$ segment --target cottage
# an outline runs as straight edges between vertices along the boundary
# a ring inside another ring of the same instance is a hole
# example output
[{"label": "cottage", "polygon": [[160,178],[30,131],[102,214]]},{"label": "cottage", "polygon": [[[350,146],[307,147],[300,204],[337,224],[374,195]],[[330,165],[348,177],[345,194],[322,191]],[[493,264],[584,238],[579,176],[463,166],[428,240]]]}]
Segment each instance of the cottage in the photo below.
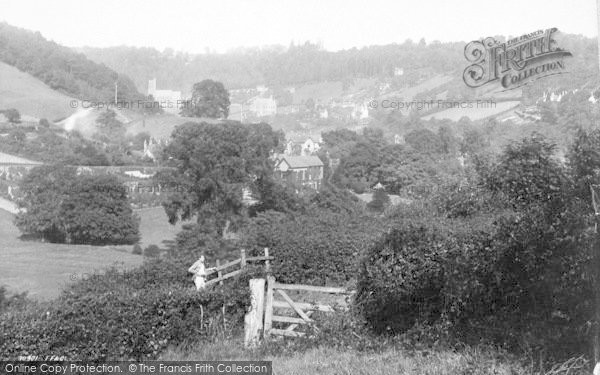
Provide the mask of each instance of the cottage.
[{"label": "cottage", "polygon": [[277,159],[275,167],[275,177],[281,180],[292,184],[296,184],[313,188],[318,189],[321,185],[323,178],[323,162],[316,156],[293,156],[283,155]]},{"label": "cottage", "polygon": [[260,117],[273,116],[277,114],[277,104],[271,95],[269,98],[257,97],[250,100],[249,111],[253,113],[255,116]]},{"label": "cottage", "polygon": [[290,136],[290,139],[287,141],[285,151],[284,151],[286,155],[298,155],[305,156],[310,155],[316,152],[321,148],[319,142],[315,141],[311,137],[299,136]]}]

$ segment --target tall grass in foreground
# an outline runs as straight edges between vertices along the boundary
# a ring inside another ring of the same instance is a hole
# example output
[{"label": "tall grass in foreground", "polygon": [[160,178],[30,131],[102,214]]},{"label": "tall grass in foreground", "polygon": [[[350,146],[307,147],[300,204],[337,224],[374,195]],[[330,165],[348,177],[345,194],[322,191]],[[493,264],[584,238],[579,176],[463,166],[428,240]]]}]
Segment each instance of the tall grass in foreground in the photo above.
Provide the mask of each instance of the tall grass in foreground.
[{"label": "tall grass in foreground", "polygon": [[271,356],[260,350],[245,350],[238,342],[221,342],[212,344],[198,345],[185,350],[171,349],[161,356],[161,360],[273,360],[273,375],[303,375],[308,374],[331,375],[349,374],[354,375],[413,375],[460,375],[471,374],[518,375],[531,373],[519,364],[500,357],[492,352],[469,348],[462,351],[440,350],[408,352],[392,348],[379,353],[359,352],[351,350],[345,351],[329,348],[314,348],[304,352]]}]

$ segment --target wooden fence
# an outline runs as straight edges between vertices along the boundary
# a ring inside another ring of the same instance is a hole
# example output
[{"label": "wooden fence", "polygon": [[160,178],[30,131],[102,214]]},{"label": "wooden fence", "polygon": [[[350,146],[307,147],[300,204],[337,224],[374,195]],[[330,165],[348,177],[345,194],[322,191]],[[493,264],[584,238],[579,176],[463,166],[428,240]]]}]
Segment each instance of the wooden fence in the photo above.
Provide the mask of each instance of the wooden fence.
[{"label": "wooden fence", "polygon": [[[219,283],[221,286],[224,280],[234,277],[237,275],[241,274],[244,269],[249,262],[260,262],[264,260],[265,270],[268,274],[270,271],[270,261],[274,259],[269,254],[269,249],[264,247],[264,256],[247,257],[244,249],[240,249],[240,258],[223,264],[217,258],[216,262],[216,266],[206,271],[207,278],[216,273],[217,277],[206,281],[205,287]],[[239,265],[238,269],[228,272],[223,272],[229,269],[237,266]]]},{"label": "wooden fence", "polygon": [[305,336],[306,332],[301,332],[301,328],[310,325],[318,331],[311,316],[316,312],[333,313],[340,304],[333,306],[328,303],[311,303],[293,299],[290,292],[296,293],[299,298],[303,293],[335,295],[348,297],[354,293],[343,288],[297,284],[285,284],[276,282],[275,278],[270,275],[270,261],[274,259],[269,253],[269,249],[265,247],[263,256],[247,257],[244,249],[240,249],[240,258],[222,264],[218,259],[215,267],[208,269],[206,273],[207,278],[215,274],[218,276],[206,281],[205,287],[218,284],[222,285],[224,281],[242,273],[248,262],[264,262],[265,270],[267,275],[266,279],[250,279],[251,301],[251,307],[245,318],[245,345],[250,346],[257,342],[261,337],[268,338],[272,336],[299,337]]}]

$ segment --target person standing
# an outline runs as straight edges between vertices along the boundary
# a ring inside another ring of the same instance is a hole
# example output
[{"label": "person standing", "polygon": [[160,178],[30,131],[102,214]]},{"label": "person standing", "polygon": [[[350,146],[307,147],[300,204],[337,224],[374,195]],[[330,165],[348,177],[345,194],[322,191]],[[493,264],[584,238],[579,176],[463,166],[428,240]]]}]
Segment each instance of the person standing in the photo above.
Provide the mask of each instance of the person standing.
[{"label": "person standing", "polygon": [[204,263],[205,259],[203,255],[188,269],[188,273],[189,272],[194,274],[193,280],[195,284],[197,290],[203,289],[205,285],[206,281],[206,268]]}]

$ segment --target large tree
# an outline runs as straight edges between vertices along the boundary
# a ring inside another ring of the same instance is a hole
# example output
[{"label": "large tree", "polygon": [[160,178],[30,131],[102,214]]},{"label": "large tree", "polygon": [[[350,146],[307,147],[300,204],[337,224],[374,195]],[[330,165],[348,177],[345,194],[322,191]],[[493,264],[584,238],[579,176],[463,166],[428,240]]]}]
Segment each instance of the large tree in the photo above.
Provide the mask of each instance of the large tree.
[{"label": "large tree", "polygon": [[139,223],[129,204],[125,187],[113,176],[92,176],[78,175],[74,167],[52,166],[42,166],[32,169],[20,185],[22,196],[18,202],[23,211],[16,216],[16,224],[23,233],[40,237],[49,241],[98,245],[113,244],[132,244],[139,240],[138,229]]},{"label": "large tree", "polygon": [[191,117],[228,118],[230,104],[229,93],[224,87],[222,83],[208,79],[195,84],[193,87],[191,100],[187,102],[181,112],[182,116]]},{"label": "large tree", "polygon": [[170,223],[196,216],[199,223],[211,222],[221,229],[226,221],[239,216],[242,212],[242,188],[254,189],[257,181],[272,177],[273,163],[269,156],[282,144],[283,136],[282,132],[274,132],[268,124],[243,125],[238,122],[225,122],[220,124],[196,123],[187,123],[176,128],[172,135],[172,140],[165,150],[164,157],[172,163],[176,170],[160,174],[159,179],[164,186],[177,187],[164,204]]}]

